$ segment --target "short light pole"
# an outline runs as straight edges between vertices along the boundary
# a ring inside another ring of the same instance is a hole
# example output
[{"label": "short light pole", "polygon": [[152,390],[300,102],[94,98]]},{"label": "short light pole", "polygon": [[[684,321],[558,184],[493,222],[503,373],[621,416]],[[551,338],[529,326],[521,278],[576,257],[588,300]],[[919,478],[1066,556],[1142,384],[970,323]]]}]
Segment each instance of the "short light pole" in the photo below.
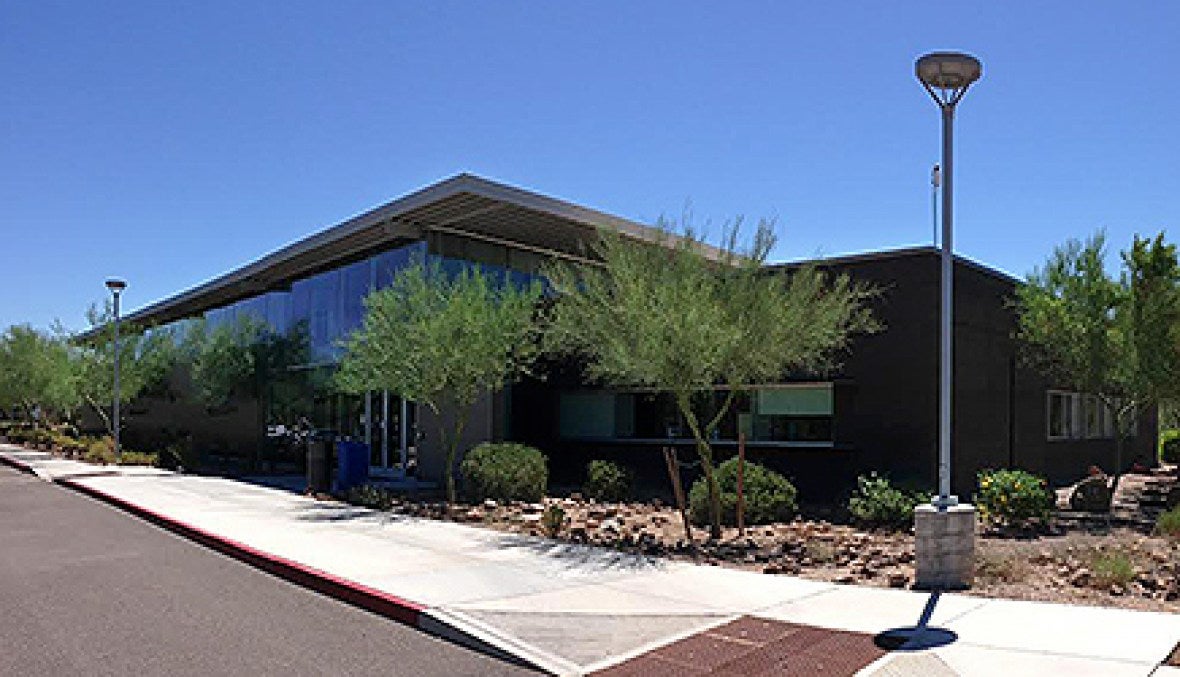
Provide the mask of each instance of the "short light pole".
[{"label": "short light pole", "polygon": [[114,450],[117,463],[121,459],[121,430],[120,407],[120,299],[122,291],[127,287],[126,282],[120,279],[111,278],[106,281],[106,287],[111,291],[113,298],[113,381],[112,416]]},{"label": "short light pole", "polygon": [[916,515],[917,586],[933,588],[967,587],[973,575],[975,511],[969,505],[959,506],[957,497],[951,494],[951,476],[953,352],[953,128],[955,108],[971,85],[982,76],[981,61],[970,55],[952,52],[935,52],[920,57],[915,64],[915,75],[939,107],[942,115],[942,160],[941,164],[942,224],[940,256],[941,274],[938,471],[938,496],[930,506],[920,506]]}]

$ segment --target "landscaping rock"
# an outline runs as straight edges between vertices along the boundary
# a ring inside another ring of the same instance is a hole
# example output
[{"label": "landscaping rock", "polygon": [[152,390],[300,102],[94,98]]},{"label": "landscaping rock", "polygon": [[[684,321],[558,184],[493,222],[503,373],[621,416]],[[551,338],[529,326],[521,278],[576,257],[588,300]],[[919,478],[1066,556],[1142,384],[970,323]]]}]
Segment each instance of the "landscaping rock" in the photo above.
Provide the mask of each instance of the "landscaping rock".
[{"label": "landscaping rock", "polygon": [[1086,478],[1074,486],[1069,498],[1069,505],[1072,510],[1090,512],[1106,512],[1111,508],[1112,493],[1108,483],[1108,478],[1103,475],[1099,475]]}]

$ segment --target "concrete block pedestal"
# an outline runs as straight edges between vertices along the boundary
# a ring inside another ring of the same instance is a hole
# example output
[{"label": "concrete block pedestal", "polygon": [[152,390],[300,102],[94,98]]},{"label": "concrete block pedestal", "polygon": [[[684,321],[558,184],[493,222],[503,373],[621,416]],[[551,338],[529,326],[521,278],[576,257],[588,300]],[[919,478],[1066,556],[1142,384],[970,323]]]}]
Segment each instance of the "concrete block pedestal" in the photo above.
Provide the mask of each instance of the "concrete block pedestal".
[{"label": "concrete block pedestal", "polygon": [[973,581],[976,520],[976,511],[972,505],[960,504],[943,507],[927,504],[915,507],[915,589],[932,590],[960,590],[970,587]]}]

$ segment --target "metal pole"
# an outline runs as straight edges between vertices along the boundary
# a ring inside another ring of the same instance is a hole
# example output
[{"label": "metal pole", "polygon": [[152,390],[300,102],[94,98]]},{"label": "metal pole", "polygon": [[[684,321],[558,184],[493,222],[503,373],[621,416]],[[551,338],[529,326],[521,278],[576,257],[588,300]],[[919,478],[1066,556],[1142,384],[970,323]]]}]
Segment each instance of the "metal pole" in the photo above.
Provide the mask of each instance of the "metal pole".
[{"label": "metal pole", "polygon": [[953,295],[953,135],[954,103],[941,105],[943,126],[942,171],[942,198],[941,287],[940,413],[939,432],[939,491],[938,504],[943,507],[957,503],[957,499],[951,495],[951,440],[953,363],[952,359]]},{"label": "metal pole", "polygon": [[113,429],[114,447],[116,462],[121,461],[121,433],[120,410],[120,292],[116,289],[113,293],[114,327],[114,352],[113,369],[114,373],[113,408]]}]

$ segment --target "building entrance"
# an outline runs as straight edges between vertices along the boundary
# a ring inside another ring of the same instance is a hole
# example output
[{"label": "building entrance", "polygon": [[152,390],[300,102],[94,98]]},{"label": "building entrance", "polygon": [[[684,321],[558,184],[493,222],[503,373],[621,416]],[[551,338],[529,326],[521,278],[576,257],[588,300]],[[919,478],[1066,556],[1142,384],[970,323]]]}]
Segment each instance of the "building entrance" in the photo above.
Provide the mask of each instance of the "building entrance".
[{"label": "building entrance", "polygon": [[387,391],[369,391],[365,398],[365,441],[370,451],[370,476],[403,478],[415,476],[416,467],[416,408],[414,404],[392,395]]}]

